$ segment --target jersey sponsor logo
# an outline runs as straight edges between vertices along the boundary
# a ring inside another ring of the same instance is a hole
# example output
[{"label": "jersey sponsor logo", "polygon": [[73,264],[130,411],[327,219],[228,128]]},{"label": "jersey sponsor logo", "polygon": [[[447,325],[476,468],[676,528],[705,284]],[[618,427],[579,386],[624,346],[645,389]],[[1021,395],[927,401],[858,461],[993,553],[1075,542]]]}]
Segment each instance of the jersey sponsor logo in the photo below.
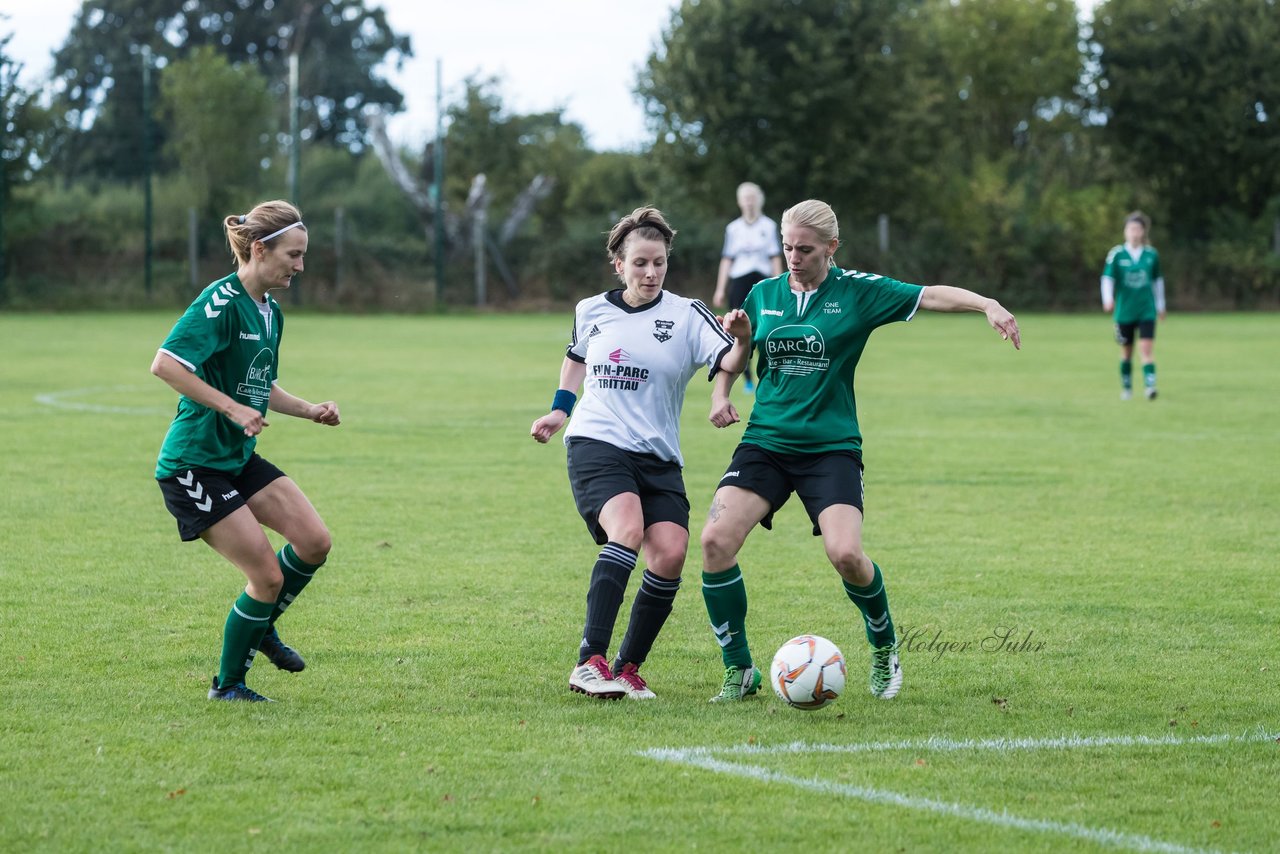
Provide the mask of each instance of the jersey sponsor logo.
[{"label": "jersey sponsor logo", "polygon": [[620,364],[631,360],[631,356],[623,348],[618,348],[610,353],[608,357],[610,361],[616,364]]},{"label": "jersey sponsor logo", "polygon": [[784,315],[784,312],[780,310],[762,309],[761,312],[763,315],[770,316],[776,316],[780,317]]},{"label": "jersey sponsor logo", "polygon": [[824,303],[823,310],[825,314],[842,314],[842,309],[838,301],[828,301]]},{"label": "jersey sponsor logo", "polygon": [[247,333],[240,330],[239,335],[240,340],[261,341],[261,333]]},{"label": "jersey sponsor logo", "polygon": [[653,335],[660,343],[664,343],[673,337],[669,331],[674,328],[675,322],[663,320],[654,320],[655,330]]},{"label": "jersey sponsor logo", "polygon": [[1124,286],[1128,288],[1142,288],[1147,287],[1150,285],[1147,270],[1140,268],[1125,271],[1123,277]]},{"label": "jersey sponsor logo", "polygon": [[817,371],[827,372],[831,361],[825,356],[825,341],[819,330],[812,326],[798,324],[779,327],[771,331],[765,341],[764,347],[769,369],[777,370],[784,374],[799,376],[807,376]]},{"label": "jersey sponsor logo", "polygon": [[649,369],[626,365],[606,364],[592,364],[592,374],[597,388],[635,391],[648,381]]},{"label": "jersey sponsor logo", "polygon": [[269,400],[272,381],[273,360],[270,348],[263,348],[255,356],[246,373],[245,379],[237,387],[237,394],[250,399],[254,405],[259,406],[264,404]]}]

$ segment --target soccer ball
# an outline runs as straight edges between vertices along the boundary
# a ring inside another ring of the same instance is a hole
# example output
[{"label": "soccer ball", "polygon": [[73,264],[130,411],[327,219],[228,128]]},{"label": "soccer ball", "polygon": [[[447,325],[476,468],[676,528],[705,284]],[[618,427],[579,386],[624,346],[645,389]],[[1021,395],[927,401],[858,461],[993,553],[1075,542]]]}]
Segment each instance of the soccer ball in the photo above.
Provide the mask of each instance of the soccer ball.
[{"label": "soccer ball", "polygon": [[835,700],[844,688],[846,672],[844,659],[840,651],[830,640],[814,635],[801,635],[785,642],[776,652],[771,666],[770,677],[773,688],[780,698],[794,708],[809,710],[821,708]]}]

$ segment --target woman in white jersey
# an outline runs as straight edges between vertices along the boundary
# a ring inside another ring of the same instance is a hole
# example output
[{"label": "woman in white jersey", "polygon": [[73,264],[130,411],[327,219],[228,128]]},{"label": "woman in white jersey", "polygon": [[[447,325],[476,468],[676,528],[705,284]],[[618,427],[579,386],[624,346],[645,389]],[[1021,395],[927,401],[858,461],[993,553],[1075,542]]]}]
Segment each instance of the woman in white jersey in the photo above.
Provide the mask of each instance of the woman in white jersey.
[{"label": "woman in white jersey", "polygon": [[[686,386],[699,367],[706,365],[712,378],[720,369],[740,373],[746,366],[749,329],[741,312],[730,312],[722,323],[703,303],[662,290],[674,232],[657,209],[643,206],[617,222],[607,240],[608,256],[624,286],[584,300],[577,304],[572,334],[550,412],[533,422],[531,436],[546,444],[575,410],[577,388],[584,386],[583,398],[566,431],[568,473],[577,508],[601,549],[591,573],[583,638],[568,682],[571,690],[596,699],[650,699],[655,696],[638,672],[672,608],[687,551],[689,505],[682,480],[679,423]],[[642,548],[648,565],[635,598],[628,628],[612,666],[605,658],[629,578]],[[713,419],[729,424],[724,414],[713,411]]]},{"label": "woman in white jersey", "polygon": [[[711,701],[736,701],[757,691],[762,677],[753,662],[746,631],[747,595],[737,555],[756,524],[771,529],[774,513],[795,493],[803,504],[849,599],[860,611],[871,648],[870,691],[876,698],[893,699],[902,685],[897,643],[881,570],[862,550],[863,496],[861,441],[854,390],[855,369],[872,330],[889,323],[910,320],[918,309],[945,312],[972,311],[984,313],[989,324],[1017,348],[1021,341],[1015,318],[996,301],[957,287],[913,285],[875,274],[839,269],[832,259],[839,245],[836,215],[826,203],[810,199],[788,209],[782,216],[782,242],[789,273],[757,283],[744,304],[758,358],[758,391],[746,430],[716,491],[701,538],[704,565],[703,596],[726,669],[721,690]],[[713,406],[724,408],[734,376],[727,371],[715,379]]]},{"label": "woman in white jersey", "polygon": [[[332,543],[326,526],[295,482],[255,452],[256,438],[267,425],[267,410],[332,426],[340,424],[339,407],[332,401],[314,404],[288,393],[276,382],[283,316],[268,291],[290,287],[292,277],[303,270],[309,235],[297,209],[286,201],[257,204],[248,214],[228,216],[223,225],[239,269],[208,286],[179,319],[156,355],[150,370],[181,395],[176,415],[162,444],[155,475],[184,542],[200,538],[243,573],[248,582],[226,618],[220,667],[208,699],[259,702],[268,699],[245,686],[245,674],[259,649],[278,668],[295,673],[305,667],[302,657],[281,641],[274,623],[325,561]],[[287,544],[276,553],[262,530],[264,525],[284,536]]]},{"label": "woman in white jersey", "polygon": [[[764,194],[759,186],[748,181],[738,186],[736,197],[742,215],[726,225],[724,242],[713,300],[713,306],[724,307],[727,293],[729,309],[740,309],[754,284],[768,277],[782,275],[781,249],[777,224],[762,213]],[[746,391],[753,392],[753,377],[748,363],[744,381]]]}]

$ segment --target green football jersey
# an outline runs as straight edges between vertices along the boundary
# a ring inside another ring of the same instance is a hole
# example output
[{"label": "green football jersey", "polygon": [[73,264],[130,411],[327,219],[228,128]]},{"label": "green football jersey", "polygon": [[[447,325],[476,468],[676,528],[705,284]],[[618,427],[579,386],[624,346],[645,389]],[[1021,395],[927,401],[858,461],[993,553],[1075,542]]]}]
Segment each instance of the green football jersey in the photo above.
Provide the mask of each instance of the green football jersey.
[{"label": "green football jersey", "polygon": [[[261,305],[253,300],[234,273],[208,286],[178,320],[161,348],[211,386],[266,415],[272,384],[277,379],[278,351],[284,321],[279,306],[269,295]],[[181,395],[178,408],[158,456],[156,478],[172,476],[197,466],[230,473],[240,473],[253,451],[257,440],[244,435],[243,428],[217,412]]]},{"label": "green football jersey", "polygon": [[754,407],[741,441],[779,453],[805,454],[847,449],[860,453],[862,445],[853,386],[856,367],[872,330],[889,322],[910,320],[917,310],[924,288],[874,274],[834,268],[816,290],[801,294],[791,291],[790,273],[756,283],[742,307],[752,321],[752,345],[757,354],[757,382]]},{"label": "green football jersey", "polygon": [[1157,313],[1155,294],[1155,284],[1162,276],[1158,253],[1151,246],[1144,246],[1137,258],[1133,258],[1123,244],[1115,247],[1108,253],[1103,275],[1114,279],[1115,285],[1113,318],[1115,323],[1134,323],[1156,319]]}]

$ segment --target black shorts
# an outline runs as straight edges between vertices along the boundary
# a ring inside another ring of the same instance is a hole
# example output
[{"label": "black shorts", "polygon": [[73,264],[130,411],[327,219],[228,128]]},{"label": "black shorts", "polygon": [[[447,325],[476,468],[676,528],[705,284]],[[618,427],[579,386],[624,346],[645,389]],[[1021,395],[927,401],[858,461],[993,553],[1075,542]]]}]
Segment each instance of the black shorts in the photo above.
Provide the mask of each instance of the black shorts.
[{"label": "black shorts", "polygon": [[831,506],[841,504],[852,505],[863,513],[863,467],[859,455],[852,451],[835,451],[811,454],[783,454],[772,452],[753,444],[742,443],[737,446],[728,469],[716,487],[735,486],[753,491],[770,503],[770,510],[760,523],[771,530],[774,513],[782,507],[794,491],[799,496],[813,524],[813,535],[821,535],[818,518],[822,511]]},{"label": "black shorts", "polygon": [[1132,323],[1115,323],[1115,330],[1116,342],[1122,345],[1129,346],[1135,342],[1134,334],[1136,329],[1139,338],[1153,340],[1155,336],[1155,329],[1156,323],[1153,318]]},{"label": "black shorts", "polygon": [[284,472],[254,452],[241,471],[237,474],[197,467],[175,476],[157,479],[168,510],[175,517],[182,541],[194,540],[204,531],[246,504],[249,498],[277,479],[286,476]]},{"label": "black shorts", "polygon": [[608,536],[599,525],[599,514],[608,501],[619,494],[634,493],[640,497],[645,529],[658,522],[674,522],[687,530],[690,506],[686,494],[680,466],[652,455],[625,451],[605,442],[576,436],[568,441],[567,450],[568,474],[577,509],[598,544],[608,543]]},{"label": "black shorts", "polygon": [[736,309],[741,308],[747,296],[756,283],[765,279],[766,275],[756,271],[752,271],[741,276],[733,278],[729,281],[728,303],[729,309]]}]

